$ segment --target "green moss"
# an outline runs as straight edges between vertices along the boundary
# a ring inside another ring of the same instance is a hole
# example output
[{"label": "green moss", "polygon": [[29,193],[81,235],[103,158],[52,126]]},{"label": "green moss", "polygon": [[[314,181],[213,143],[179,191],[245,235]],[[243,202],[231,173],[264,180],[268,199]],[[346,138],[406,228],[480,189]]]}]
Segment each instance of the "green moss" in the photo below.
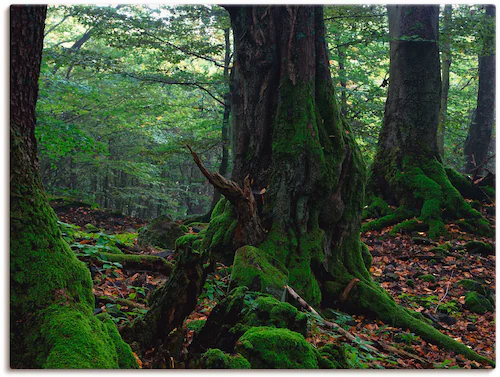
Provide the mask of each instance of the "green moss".
[{"label": "green moss", "polygon": [[[18,170],[19,166],[15,164],[11,167],[14,178],[11,182],[10,245],[10,270],[11,368],[129,368],[138,366],[129,347],[122,341],[114,324],[110,321],[102,322],[93,315],[94,301],[90,272],[82,262],[78,261],[66,242],[61,237],[61,233],[57,225],[57,219],[42,190],[37,173],[32,173],[26,177]],[[20,161],[17,155],[19,146],[15,140],[11,146],[14,161]]]},{"label": "green moss", "polygon": [[412,279],[407,279],[406,283],[410,288],[414,288],[415,286],[414,280]]},{"label": "green moss", "polygon": [[476,292],[468,292],[465,296],[465,307],[472,312],[480,314],[483,314],[488,311],[494,312],[494,308],[488,298]]},{"label": "green moss", "polygon": [[410,210],[404,206],[400,206],[391,214],[389,214],[377,219],[366,223],[361,227],[361,231],[364,232],[370,230],[381,230],[386,227],[396,224],[413,217],[415,212]]},{"label": "green moss", "polygon": [[170,217],[166,215],[162,215],[152,220],[149,224],[138,231],[138,245],[149,245],[166,249],[174,249],[176,239],[182,236],[187,232],[176,222],[172,221]]},{"label": "green moss", "polygon": [[251,366],[247,359],[242,356],[243,355],[237,354],[229,357],[229,365],[230,369],[251,369]]},{"label": "green moss", "polygon": [[242,355],[238,354],[234,355],[230,355],[224,352],[219,349],[208,349],[202,356],[201,364],[202,368],[209,369],[251,369],[251,365]]},{"label": "green moss", "polygon": [[231,287],[242,286],[247,286],[252,290],[271,294],[278,298],[282,298],[287,281],[287,276],[281,271],[269,263],[264,253],[260,250],[251,246],[244,246],[236,251],[231,276]]},{"label": "green moss", "polygon": [[363,219],[374,218],[378,218],[392,214],[394,210],[390,208],[388,204],[381,198],[377,196],[372,196],[370,199],[370,203],[363,209],[362,216]]},{"label": "green moss", "polygon": [[436,277],[431,274],[424,274],[426,275],[421,275],[417,277],[425,282],[432,282],[432,283],[436,282]]},{"label": "green moss", "polygon": [[230,202],[223,198],[217,204],[212,213],[210,222],[203,239],[201,248],[210,250],[211,257],[216,260],[228,265],[231,264],[234,256],[233,239],[235,230],[238,223],[235,212]]},{"label": "green moss", "polygon": [[362,255],[364,263],[366,270],[368,270],[369,271],[372,265],[372,262],[373,258],[369,250],[367,245],[365,243],[361,243],[361,247]]},{"label": "green moss", "polygon": [[203,328],[206,323],[206,320],[192,320],[194,321],[190,321],[187,325],[188,330],[192,330],[196,333],[197,333]]},{"label": "green moss", "polygon": [[318,305],[321,301],[321,291],[317,281],[311,269],[311,262],[322,260],[323,253],[322,250],[323,230],[317,228],[304,234],[298,239],[291,228],[286,231],[282,230],[280,226],[274,226],[269,232],[267,237],[259,247],[267,257],[267,259],[284,271],[289,270],[288,285],[292,286],[302,297],[312,305]]},{"label": "green moss", "polygon": [[177,249],[182,246],[187,245],[189,245],[194,246],[194,242],[197,241],[201,240],[204,236],[196,232],[196,234],[187,234],[180,237],[176,239],[175,244],[175,249]]},{"label": "green moss", "polygon": [[209,349],[203,354],[202,359],[202,368],[209,369],[229,369],[230,366],[228,356],[224,352],[219,349]]},{"label": "green moss", "polygon": [[470,241],[465,244],[465,249],[470,253],[478,253],[482,255],[493,255],[494,253],[493,245],[491,244],[479,241]]},{"label": "green moss", "polygon": [[317,352],[304,338],[301,334],[285,329],[265,327],[254,327],[245,332],[238,342],[235,349],[248,360],[253,369],[318,369],[318,360],[319,356]]},{"label": "green moss", "polygon": [[278,300],[273,297],[259,296],[255,300],[251,307],[248,311],[243,320],[244,323],[249,326],[273,326],[277,328],[286,328],[300,333],[304,336],[306,335],[307,327],[307,316],[288,303],[278,301]]},{"label": "green moss", "polygon": [[464,287],[466,290],[479,293],[480,294],[485,296],[489,296],[489,293],[487,289],[481,284],[471,279],[463,279],[458,282],[458,285]]},{"label": "green moss", "polygon": [[323,362],[322,364],[320,361],[320,368],[329,369],[345,369],[349,367],[346,361],[346,356],[344,348],[340,346],[331,343],[327,344],[319,349],[319,353]]}]

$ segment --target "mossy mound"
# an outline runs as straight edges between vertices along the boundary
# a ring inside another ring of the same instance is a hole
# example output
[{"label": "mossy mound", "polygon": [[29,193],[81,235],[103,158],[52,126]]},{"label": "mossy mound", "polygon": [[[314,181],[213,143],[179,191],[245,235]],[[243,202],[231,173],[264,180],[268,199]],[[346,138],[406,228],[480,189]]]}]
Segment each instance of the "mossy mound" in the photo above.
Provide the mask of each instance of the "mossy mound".
[{"label": "mossy mound", "polygon": [[176,240],[185,234],[185,229],[182,229],[181,225],[173,221],[167,214],[154,219],[146,226],[140,229],[138,233],[138,244],[142,246],[153,246],[165,249],[174,249]]},{"label": "mossy mound", "polygon": [[494,249],[492,244],[487,243],[479,241],[471,241],[465,244],[465,249],[470,253],[477,253],[485,256],[488,255],[493,255],[494,253]]},{"label": "mossy mound", "polygon": [[251,367],[250,363],[243,356],[239,354],[233,355],[228,354],[224,352],[219,349],[208,349],[203,355],[201,361],[201,367],[204,369],[250,369]]},{"label": "mossy mound", "polygon": [[[260,326],[279,328],[287,328],[305,336],[307,329],[307,316],[288,303],[282,302],[269,295],[249,291],[247,287],[239,287],[232,290],[226,299],[225,299],[214,308],[206,323],[194,339],[190,349],[195,353],[201,353],[202,350],[210,348],[218,348],[226,352],[233,353],[235,345],[240,336],[251,327]],[[214,337],[215,332],[218,336]]]},{"label": "mossy mound", "polygon": [[458,286],[459,285],[463,287],[468,291],[471,292],[476,292],[487,297],[491,296],[490,295],[490,291],[484,286],[480,283],[474,280],[470,279],[463,279],[458,282]]},{"label": "mossy mound", "polygon": [[476,292],[468,292],[465,296],[465,307],[472,312],[479,314],[483,314],[489,311],[494,311],[494,308],[492,304],[488,299],[488,298]]},{"label": "mossy mound", "polygon": [[281,271],[272,265],[267,259],[265,255],[260,249],[250,246],[244,246],[236,251],[232,270],[231,281],[231,288],[242,286],[246,286],[252,291],[268,293],[281,300],[285,292],[285,287],[287,283],[287,276]]},{"label": "mossy mound", "polygon": [[319,354],[305,339],[301,334],[286,329],[267,327],[252,327],[244,333],[236,345],[235,350],[247,359],[250,363],[253,369],[319,369],[318,361]]}]

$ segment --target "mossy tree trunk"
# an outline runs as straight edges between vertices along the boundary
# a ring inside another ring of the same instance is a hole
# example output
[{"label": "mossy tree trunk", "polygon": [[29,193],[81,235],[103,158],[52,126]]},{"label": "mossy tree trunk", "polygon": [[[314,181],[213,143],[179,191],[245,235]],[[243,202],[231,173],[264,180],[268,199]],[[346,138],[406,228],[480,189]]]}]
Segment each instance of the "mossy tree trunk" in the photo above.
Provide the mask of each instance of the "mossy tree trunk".
[{"label": "mossy tree trunk", "polygon": [[452,4],[446,4],[444,8],[443,17],[444,20],[443,25],[442,40],[441,61],[442,65],[441,69],[442,83],[440,109],[437,137],[437,141],[439,152],[442,159],[444,156],[444,144],[446,125],[447,108],[450,78],[450,68],[452,60],[451,53],[451,38]]},{"label": "mossy tree trunk", "polygon": [[10,224],[10,314],[11,368],[125,368],[138,367],[129,346],[123,342],[113,322],[104,316],[101,320],[93,315],[94,303],[90,273],[83,263],[77,260],[67,244],[62,238],[57,226],[57,219],[44,194],[39,176],[35,132],[35,110],[43,42],[43,35],[46,6],[11,6],[11,68],[10,85],[11,91],[10,114],[11,191]]},{"label": "mossy tree trunk", "polygon": [[477,105],[464,147],[464,153],[466,157],[465,172],[480,175],[483,170],[484,166],[482,166],[487,158],[493,128],[495,119],[496,63],[495,44],[495,28],[496,10],[495,5],[485,5],[486,10],[481,32],[482,44],[482,50],[479,57],[479,85],[478,90]]},{"label": "mossy tree trunk", "polygon": [[379,138],[377,153],[372,168],[372,185],[370,189],[388,203],[399,207],[396,213],[387,217],[384,226],[406,220],[398,229],[409,229],[423,226],[428,228],[430,237],[434,238],[446,233],[444,218],[460,219],[464,218],[479,232],[489,233],[490,227],[486,220],[466,202],[450,182],[443,167],[436,137],[439,117],[441,84],[438,39],[438,6],[388,6],[390,38],[390,80],[388,96],[385,109],[384,122]]},{"label": "mossy tree trunk", "polygon": [[369,277],[362,260],[359,236],[360,214],[364,194],[365,166],[347,123],[343,120],[335,97],[329,69],[322,7],[278,6],[244,7],[227,7],[231,17],[235,43],[235,54],[232,107],[235,137],[235,156],[232,180],[242,186],[247,175],[257,203],[258,215],[265,232],[264,238],[256,237],[254,246],[261,248],[273,263],[288,270],[290,284],[312,303],[321,303],[325,281],[332,279],[330,270],[338,270],[339,262],[347,271]]},{"label": "mossy tree trunk", "polygon": [[[478,355],[444,335],[396,304],[394,300],[369,276],[369,255],[360,240],[360,218],[364,199],[365,165],[350,128],[342,116],[336,101],[329,68],[322,6],[225,6],[230,14],[234,34],[235,50],[232,104],[233,129],[236,134],[234,167],[231,182],[221,181],[216,174],[204,173],[212,184],[229,194],[222,192],[229,202],[221,202],[211,219],[204,241],[213,258],[221,252],[234,251],[243,244],[256,246],[256,253],[286,274],[288,284],[313,306],[342,306],[354,311],[372,314],[397,326],[408,327],[445,348],[457,348],[466,355],[481,359]],[[246,215],[255,205],[258,222]],[[437,151],[434,131],[434,156]],[[255,238],[247,233],[256,231]],[[439,86],[439,56],[437,80]],[[436,99],[439,107],[439,88]],[[202,172],[198,158],[193,154]],[[242,237],[241,229],[247,230]]]}]

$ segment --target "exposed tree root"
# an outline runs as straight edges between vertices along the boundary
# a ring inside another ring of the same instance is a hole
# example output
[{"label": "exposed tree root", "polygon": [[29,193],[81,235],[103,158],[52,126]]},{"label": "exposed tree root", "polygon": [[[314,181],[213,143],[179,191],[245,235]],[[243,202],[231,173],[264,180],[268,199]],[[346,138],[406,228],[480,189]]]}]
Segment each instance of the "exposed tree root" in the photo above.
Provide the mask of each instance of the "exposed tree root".
[{"label": "exposed tree root", "polygon": [[[91,260],[94,264],[102,266],[107,261],[120,263],[125,269],[142,270],[158,272],[166,276],[170,276],[174,267],[172,263],[168,262],[164,258],[152,255],[129,255],[100,252],[100,258],[92,255],[78,256],[78,259],[85,261]],[[106,258],[106,261],[102,260]]]},{"label": "exposed tree root", "polygon": [[357,285],[354,293],[350,301],[350,305],[371,315],[379,318],[392,326],[409,329],[420,336],[425,340],[435,344],[446,349],[462,355],[469,359],[495,366],[495,362],[485,357],[480,355],[463,344],[456,341],[438,330],[427,323],[423,316],[398,305],[391,296],[374,282],[361,280]]},{"label": "exposed tree root", "polygon": [[417,230],[427,230],[429,238],[437,238],[448,233],[444,224],[445,220],[453,220],[462,228],[467,231],[472,231],[486,236],[492,232],[491,227],[487,220],[467,202],[457,189],[453,186],[452,182],[462,182],[455,178],[450,180],[442,164],[435,159],[425,160],[407,157],[403,161],[401,170],[396,172],[395,176],[387,180],[391,186],[392,194],[381,192],[378,195],[396,198],[400,206],[395,211],[389,208],[380,197],[372,201],[371,208],[365,209],[365,214],[386,213],[382,218],[363,224],[362,231],[371,230],[378,230],[388,226],[397,224],[392,233]]}]

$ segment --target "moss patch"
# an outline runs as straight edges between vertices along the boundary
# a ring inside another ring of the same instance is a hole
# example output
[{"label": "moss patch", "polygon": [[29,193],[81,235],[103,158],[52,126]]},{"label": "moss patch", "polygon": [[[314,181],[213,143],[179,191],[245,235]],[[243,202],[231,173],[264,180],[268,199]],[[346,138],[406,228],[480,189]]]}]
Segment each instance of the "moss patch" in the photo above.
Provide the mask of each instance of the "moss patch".
[{"label": "moss patch", "polygon": [[247,359],[254,369],[318,369],[318,353],[304,338],[301,334],[286,329],[282,329],[266,327],[253,327],[247,331],[239,340],[236,346],[236,350]]},{"label": "moss patch", "polygon": [[465,305],[467,309],[474,313],[483,314],[488,311],[494,311],[494,307],[488,299],[488,298],[476,292],[468,292],[465,296]]},{"label": "moss patch", "polygon": [[249,246],[244,246],[236,251],[232,270],[231,281],[231,287],[246,286],[253,291],[257,291],[271,294],[277,298],[281,298],[284,294],[285,286],[287,283],[287,276],[281,271],[269,263],[264,253],[259,249]]}]

